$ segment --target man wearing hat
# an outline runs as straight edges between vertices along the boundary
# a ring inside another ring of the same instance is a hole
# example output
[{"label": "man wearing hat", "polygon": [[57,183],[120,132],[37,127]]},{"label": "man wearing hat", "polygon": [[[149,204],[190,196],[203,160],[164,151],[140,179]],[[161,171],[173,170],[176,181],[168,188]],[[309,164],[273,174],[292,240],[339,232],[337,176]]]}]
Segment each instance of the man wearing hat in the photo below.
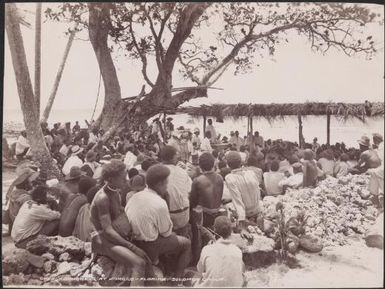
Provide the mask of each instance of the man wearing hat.
[{"label": "man wearing hat", "polygon": [[361,154],[358,163],[352,171],[353,174],[360,174],[365,172],[369,169],[372,168],[376,168],[380,166],[381,164],[381,160],[378,155],[376,151],[370,148],[370,139],[366,136],[362,136],[360,140],[358,140],[358,141],[360,148]]},{"label": "man wearing hat", "polygon": [[63,211],[63,210],[73,199],[77,195],[79,191],[79,187],[78,184],[81,176],[85,175],[85,171],[84,173],[79,167],[75,166],[73,167],[72,167],[69,174],[65,177],[64,182],[65,183],[59,183],[57,187],[58,187],[60,192],[59,199],[59,211]]},{"label": "man wearing hat", "polygon": [[32,188],[32,182],[38,178],[39,173],[28,167],[26,167],[17,171],[18,175],[16,179],[12,183],[10,187],[11,188],[8,195],[8,204],[7,202],[9,216],[10,220],[10,227],[11,227],[21,207],[26,201],[31,200],[31,196],[30,191]]},{"label": "man wearing hat", "polygon": [[83,152],[83,148],[77,145],[75,145],[71,147],[71,155],[66,161],[63,166],[62,171],[65,176],[68,176],[70,172],[70,171],[73,166],[82,167],[83,163],[83,161],[79,158],[79,154]]},{"label": "man wearing hat", "polygon": [[288,188],[290,188],[297,189],[302,186],[303,182],[303,177],[302,164],[298,162],[295,163],[291,165],[293,169],[293,175],[288,177],[286,177],[279,182],[278,186],[282,188],[284,193]]}]

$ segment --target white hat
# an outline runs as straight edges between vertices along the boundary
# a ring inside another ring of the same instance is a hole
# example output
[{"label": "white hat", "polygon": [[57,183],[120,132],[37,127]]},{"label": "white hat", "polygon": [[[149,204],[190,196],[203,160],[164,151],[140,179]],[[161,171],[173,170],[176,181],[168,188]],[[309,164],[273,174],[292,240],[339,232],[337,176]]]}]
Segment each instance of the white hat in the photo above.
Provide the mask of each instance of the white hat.
[{"label": "white hat", "polygon": [[71,147],[71,153],[74,155],[76,155],[83,151],[83,147],[82,149],[79,145],[75,145]]},{"label": "white hat", "polygon": [[46,181],[46,185],[49,187],[52,187],[58,184],[59,183],[58,179],[54,178],[55,179],[51,179]]},{"label": "white hat", "polygon": [[199,128],[194,128],[194,133],[199,132],[200,132]]}]

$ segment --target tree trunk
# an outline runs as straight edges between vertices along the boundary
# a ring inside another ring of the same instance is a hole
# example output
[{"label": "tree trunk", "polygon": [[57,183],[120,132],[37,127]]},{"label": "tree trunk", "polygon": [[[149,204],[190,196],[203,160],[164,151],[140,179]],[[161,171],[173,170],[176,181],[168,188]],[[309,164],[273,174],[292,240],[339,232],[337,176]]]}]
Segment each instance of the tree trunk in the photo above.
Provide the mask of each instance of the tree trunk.
[{"label": "tree trunk", "polygon": [[107,42],[110,28],[110,7],[111,3],[98,3],[89,3],[89,37],[96,56],[99,67],[103,80],[105,91],[104,104],[102,112],[96,123],[96,125],[105,130],[107,130],[116,124],[122,116],[123,111],[120,109],[123,103],[121,99],[121,91],[119,82],[116,71]]},{"label": "tree trunk", "polygon": [[11,53],[12,61],[15,73],[17,85],[27,136],[34,159],[41,164],[41,170],[46,172],[49,177],[53,175],[59,178],[61,177],[60,172],[55,164],[45,143],[44,137],[40,126],[34,97],[32,84],[29,73],[27,63],[23,40],[18,20],[16,4],[8,3],[5,5],[6,17],[6,29]]},{"label": "tree trunk", "polygon": [[41,77],[41,19],[42,3],[36,3],[36,8],[35,29],[35,70],[34,87],[34,91],[38,118],[40,114],[40,99]]},{"label": "tree trunk", "polygon": [[76,23],[73,30],[72,30],[67,43],[61,63],[58,70],[50,96],[43,114],[42,118],[42,122],[46,122],[48,119],[53,103],[55,99],[56,95],[60,82],[63,72],[68,55],[74,39],[76,33],[76,29],[78,25],[78,23]]},{"label": "tree trunk", "polygon": [[108,35],[111,28],[110,17],[110,9],[112,4],[108,3],[89,3],[89,35],[98,63],[103,80],[105,91],[104,105],[101,114],[93,126],[103,129],[106,133],[102,140],[107,140],[124,123],[128,123],[131,125],[138,120],[142,122],[155,115],[162,112],[170,113],[181,104],[194,98],[207,96],[207,88],[201,88],[187,89],[175,95],[171,96],[172,71],[181,46],[186,38],[190,35],[193,26],[197,19],[201,16],[205,8],[210,4],[187,4],[178,22],[178,27],[166,53],[165,58],[156,83],[150,92],[144,97],[144,90],[134,99],[128,102],[121,99],[121,90],[115,68],[108,45]]}]

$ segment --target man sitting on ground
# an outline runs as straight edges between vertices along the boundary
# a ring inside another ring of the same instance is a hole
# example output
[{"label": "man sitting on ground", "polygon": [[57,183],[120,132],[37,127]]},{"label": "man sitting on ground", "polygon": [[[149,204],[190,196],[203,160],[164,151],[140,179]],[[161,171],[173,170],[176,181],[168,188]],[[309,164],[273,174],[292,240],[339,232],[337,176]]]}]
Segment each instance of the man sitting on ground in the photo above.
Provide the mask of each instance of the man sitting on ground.
[{"label": "man sitting on ground", "polygon": [[199,205],[203,208],[203,225],[206,227],[210,227],[212,226],[217,215],[220,207],[223,193],[223,188],[224,184],[223,179],[220,175],[214,172],[214,158],[211,154],[207,153],[203,153],[199,158],[199,165],[202,171],[202,175],[194,179],[191,190],[190,201],[190,205],[192,209]]},{"label": "man sitting on ground", "polygon": [[359,174],[366,172],[369,169],[376,168],[380,166],[381,164],[381,160],[375,150],[371,149],[370,148],[370,140],[367,136],[362,136],[360,140],[358,141],[360,146],[361,155],[357,165],[356,166],[352,171],[352,173]]},{"label": "man sitting on ground", "polygon": [[[144,286],[144,280],[146,269],[146,254],[130,242],[112,225],[121,218],[125,216],[124,209],[121,205],[121,197],[119,190],[125,186],[126,180],[126,165],[122,162],[117,160],[113,160],[103,166],[102,178],[106,183],[96,194],[90,206],[91,214],[91,220],[96,230],[91,234],[92,242],[92,251],[97,254],[106,256],[110,258],[115,262],[123,264],[128,267],[132,268],[132,276],[133,280],[130,285],[139,287]],[[141,210],[146,211],[142,206]]]},{"label": "man sitting on ground", "polygon": [[285,178],[285,177],[284,173],[278,171],[279,169],[279,162],[275,160],[273,162],[272,160],[270,167],[270,171],[263,174],[265,188],[266,190],[266,195],[273,196],[283,194],[283,188],[279,186],[279,182]]},{"label": "man sitting on ground", "polygon": [[59,226],[59,235],[65,237],[72,235],[80,208],[87,203],[87,199],[86,195],[89,189],[96,185],[96,180],[90,177],[86,176],[81,176],[78,185],[78,189],[79,187],[78,193],[73,196],[71,201],[67,203],[67,204],[63,209],[61,215]]},{"label": "man sitting on ground", "polygon": [[31,193],[32,200],[25,202],[20,209],[12,228],[11,237],[15,242],[15,246],[19,248],[24,248],[28,242],[36,238],[39,234],[51,236],[57,234],[60,215],[60,213],[49,208],[47,204],[47,187],[43,186],[37,186]]},{"label": "man sitting on ground", "polygon": [[245,266],[242,259],[242,251],[229,240],[232,233],[232,225],[228,217],[220,216],[215,219],[214,226],[214,230],[220,237],[215,243],[205,246],[202,251],[197,267],[198,272],[202,276],[195,286],[196,287],[232,287],[241,288],[244,284],[244,276]]},{"label": "man sitting on ground", "polygon": [[165,165],[157,164],[149,168],[146,175],[146,182],[148,187],[144,190],[133,195],[129,200],[125,208],[125,211],[132,226],[133,233],[133,237],[136,241],[137,246],[143,249],[150,258],[153,264],[157,264],[160,256],[164,254],[176,254],[177,271],[175,274],[175,278],[182,278],[184,274],[184,269],[188,266],[191,256],[191,243],[186,237],[178,236],[172,232],[173,224],[170,217],[167,204],[164,199],[165,195],[167,194],[168,180],[171,172]]},{"label": "man sitting on ground", "polygon": [[93,177],[94,174],[96,169],[100,166],[100,164],[96,162],[96,153],[93,151],[88,151],[86,155],[86,161],[81,168],[81,170],[85,172],[87,176],[92,177]]},{"label": "man sitting on ground", "polygon": [[255,173],[249,170],[244,170],[241,166],[241,157],[237,151],[231,151],[226,157],[228,165],[231,169],[231,173],[227,174],[225,178],[225,181],[229,190],[238,218],[239,224],[242,230],[242,234],[248,237],[251,236],[246,231],[246,218],[256,223],[259,221],[260,217],[259,215],[261,211],[260,204],[261,197],[259,183]]},{"label": "man sitting on ground", "polygon": [[64,184],[59,184],[58,188],[59,188],[60,193],[59,200],[58,208],[59,206],[59,211],[62,212],[65,207],[76,197],[79,191],[79,186],[78,186],[80,178],[80,177],[84,175],[85,173],[81,171],[79,167],[75,166],[73,167],[72,167],[69,174],[65,177]]},{"label": "man sitting on ground", "polygon": [[78,155],[83,151],[83,148],[82,148],[77,145],[75,145],[71,147],[71,155],[66,161],[63,166],[62,171],[65,176],[69,175],[71,168],[75,166],[80,167],[78,168],[82,167],[83,163],[83,162],[79,157]]},{"label": "man sitting on ground", "polygon": [[78,214],[76,220],[73,233],[71,234],[74,236],[85,242],[90,242],[91,240],[91,234],[95,229],[95,228],[91,221],[91,217],[90,206],[94,198],[95,194],[99,191],[101,187],[96,185],[94,186],[88,190],[87,195],[87,203],[83,205],[80,209]]},{"label": "man sitting on ground", "polygon": [[289,188],[297,189],[302,186],[303,180],[302,164],[300,163],[294,163],[292,166],[294,175],[287,177],[286,177],[279,182],[278,184],[283,190],[284,193],[288,187]]}]

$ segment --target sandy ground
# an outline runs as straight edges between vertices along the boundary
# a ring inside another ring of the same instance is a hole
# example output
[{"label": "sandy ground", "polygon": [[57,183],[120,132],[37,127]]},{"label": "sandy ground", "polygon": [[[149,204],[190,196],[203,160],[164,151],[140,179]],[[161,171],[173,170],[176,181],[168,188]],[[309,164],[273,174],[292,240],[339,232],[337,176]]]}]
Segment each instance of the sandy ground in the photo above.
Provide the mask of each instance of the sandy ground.
[{"label": "sandy ground", "polygon": [[297,258],[302,268],[296,269],[290,269],[283,265],[275,264],[267,268],[251,271],[246,274],[249,278],[248,287],[283,287],[288,288],[319,287],[347,287],[351,288],[358,287],[383,287],[383,250],[367,247],[363,240],[352,240],[351,244],[341,247],[332,247],[324,248],[322,252],[317,254],[311,254],[303,252],[297,253]]},{"label": "sandy ground", "polygon": [[[248,287],[276,287],[292,288],[315,287],[348,287],[352,288],[363,287],[383,287],[383,281],[384,259],[383,250],[367,247],[362,239],[351,239],[350,244],[342,247],[325,247],[321,253],[312,254],[301,251],[297,254],[297,258],[302,268],[294,269],[289,269],[286,265],[275,264],[266,268],[250,271],[246,273],[248,280]],[[9,170],[3,170],[2,174],[3,178],[2,188],[3,194],[3,205],[4,203],[4,194],[15,177],[15,173]],[[14,247],[12,240],[8,237],[2,237],[2,247],[3,251]],[[7,226],[3,226],[3,234],[7,230]]]}]

